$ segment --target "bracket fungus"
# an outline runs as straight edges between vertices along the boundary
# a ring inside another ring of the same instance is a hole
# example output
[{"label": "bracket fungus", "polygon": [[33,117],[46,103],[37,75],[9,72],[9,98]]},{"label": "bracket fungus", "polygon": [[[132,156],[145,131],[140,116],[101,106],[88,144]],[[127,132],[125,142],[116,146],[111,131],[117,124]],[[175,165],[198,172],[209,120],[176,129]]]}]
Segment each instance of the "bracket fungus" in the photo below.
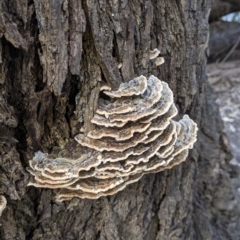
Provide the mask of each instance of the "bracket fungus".
[{"label": "bracket fungus", "polygon": [[[107,87],[101,88],[103,98],[99,98],[98,108],[91,122],[95,129],[88,129],[84,126],[81,130],[82,132],[75,137],[76,141],[72,140],[58,152],[49,155],[39,152],[35,153],[35,157],[29,162],[30,168],[28,169],[32,176],[32,178],[28,185],[32,185],[36,187],[59,189],[56,199],[59,201],[69,200],[74,197],[94,199],[98,198],[102,196],[112,195],[125,188],[127,185],[137,181],[144,175],[150,173],[154,173],[169,169],[185,160],[196,139],[197,131],[197,125],[186,115],[178,122],[172,119],[178,114],[173,98],[173,94],[167,83],[160,81],[156,76],[150,76],[148,79],[142,75],[130,81],[121,85],[117,91],[112,91]],[[158,52],[151,54],[157,56]]]}]

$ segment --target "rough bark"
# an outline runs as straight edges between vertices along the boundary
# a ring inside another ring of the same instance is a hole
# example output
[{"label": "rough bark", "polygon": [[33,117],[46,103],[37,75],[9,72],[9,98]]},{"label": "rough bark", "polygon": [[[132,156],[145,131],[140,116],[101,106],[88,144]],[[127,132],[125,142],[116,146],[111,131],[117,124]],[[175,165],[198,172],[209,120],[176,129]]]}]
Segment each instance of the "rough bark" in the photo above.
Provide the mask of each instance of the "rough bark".
[{"label": "rough bark", "polygon": [[[0,163],[0,193],[7,198],[8,204],[0,219],[1,226],[0,239],[162,239],[231,239],[227,229],[228,210],[226,206],[231,196],[226,168],[227,160],[227,149],[222,142],[222,124],[217,111],[205,91],[206,79],[205,69],[206,63],[205,50],[208,38],[208,15],[211,1],[169,1],[165,0],[155,1],[96,1],[51,0],[47,1],[10,1],[1,1],[0,33],[1,37],[0,100],[0,150],[1,154]],[[26,168],[35,151],[51,152],[54,146],[64,146],[67,140],[79,132],[85,118],[91,115],[90,106],[95,100],[90,98],[96,91],[99,81],[105,81],[115,89],[122,81],[128,81],[141,74],[146,76],[153,74],[168,82],[175,95],[175,100],[181,115],[188,113],[200,126],[199,141],[185,163],[170,170],[146,176],[137,183],[131,185],[121,192],[111,197],[103,197],[97,200],[86,200],[74,199],[70,202],[58,203],[54,201],[55,191],[27,187],[28,175]],[[159,48],[167,63],[158,68],[148,61],[149,49]],[[117,67],[122,63],[122,69]],[[88,109],[88,116],[84,115]]]}]

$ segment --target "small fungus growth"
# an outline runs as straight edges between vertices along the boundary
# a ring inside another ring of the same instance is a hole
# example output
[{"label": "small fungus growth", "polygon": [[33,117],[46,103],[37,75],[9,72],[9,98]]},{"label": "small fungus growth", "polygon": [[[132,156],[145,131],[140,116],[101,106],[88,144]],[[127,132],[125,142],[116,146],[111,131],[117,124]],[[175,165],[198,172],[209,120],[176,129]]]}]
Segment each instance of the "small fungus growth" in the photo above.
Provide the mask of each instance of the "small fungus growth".
[{"label": "small fungus growth", "polygon": [[4,209],[6,208],[7,202],[6,198],[2,195],[0,195],[0,216],[1,216]]},{"label": "small fungus growth", "polygon": [[[161,81],[153,75],[148,78],[140,76],[126,83],[122,83],[117,91],[113,91],[107,86],[101,88],[102,94],[106,96],[105,98],[99,98],[98,108],[91,122],[95,128],[92,130],[88,131],[83,127],[80,134],[75,137],[75,142],[72,141],[67,145],[58,153],[53,153],[49,155],[38,151],[29,163],[30,167],[28,170],[33,176],[28,185],[32,185],[36,187],[55,189],[60,189],[55,200],[60,201],[70,200],[74,197],[96,199],[102,196],[112,195],[124,189],[127,185],[137,181],[144,175],[150,173],[154,173],[169,169],[185,160],[196,139],[197,131],[197,125],[186,115],[178,122],[172,119],[178,114],[173,98],[173,94],[167,83]],[[152,53],[151,59],[156,58],[159,53],[156,51]]]}]

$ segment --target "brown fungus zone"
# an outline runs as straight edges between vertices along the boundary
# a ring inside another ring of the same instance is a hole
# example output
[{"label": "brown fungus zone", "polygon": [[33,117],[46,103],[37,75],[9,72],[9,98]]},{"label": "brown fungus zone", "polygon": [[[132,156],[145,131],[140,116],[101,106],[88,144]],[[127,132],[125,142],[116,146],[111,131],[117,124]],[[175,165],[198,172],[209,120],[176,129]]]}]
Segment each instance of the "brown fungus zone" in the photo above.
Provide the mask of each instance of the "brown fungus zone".
[{"label": "brown fungus zone", "polygon": [[159,172],[173,167],[184,161],[197,138],[197,124],[186,115],[178,122],[172,119],[179,113],[174,103],[173,94],[167,83],[160,80],[153,75],[148,78],[140,76],[126,83],[121,84],[118,90],[114,91],[107,87],[101,89],[103,94],[107,95],[110,100],[100,98],[98,104],[98,108],[91,121],[95,128],[90,130],[83,127],[81,133],[75,136],[75,140],[70,140],[63,148],[57,148],[49,155],[38,151],[30,162],[28,170],[32,176],[28,185],[42,188],[59,189],[56,198],[57,201],[64,201],[72,199],[73,197],[95,199],[104,196],[112,195],[122,190],[128,185],[137,181],[146,174]]}]

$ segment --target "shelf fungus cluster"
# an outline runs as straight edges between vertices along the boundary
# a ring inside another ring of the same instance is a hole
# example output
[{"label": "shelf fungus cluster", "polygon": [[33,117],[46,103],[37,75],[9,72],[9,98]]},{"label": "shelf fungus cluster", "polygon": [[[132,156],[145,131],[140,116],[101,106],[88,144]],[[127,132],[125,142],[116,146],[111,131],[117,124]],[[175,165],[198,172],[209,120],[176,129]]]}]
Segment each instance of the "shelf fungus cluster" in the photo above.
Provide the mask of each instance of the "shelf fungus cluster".
[{"label": "shelf fungus cluster", "polygon": [[59,189],[57,196],[58,201],[69,200],[74,197],[95,199],[103,196],[112,195],[123,189],[129,184],[138,181],[144,174],[153,173],[169,169],[185,160],[196,139],[197,126],[186,114],[179,122],[172,120],[178,112],[173,99],[173,94],[167,83],[161,81],[153,75],[148,78],[140,76],[126,83],[122,83],[117,91],[112,91],[107,87],[102,87],[97,109],[91,123],[94,127],[90,130],[83,127],[80,134],[75,137],[75,140],[66,145],[61,151],[48,155],[39,151],[31,161],[29,171],[33,176],[29,184],[38,187],[55,189]]}]

